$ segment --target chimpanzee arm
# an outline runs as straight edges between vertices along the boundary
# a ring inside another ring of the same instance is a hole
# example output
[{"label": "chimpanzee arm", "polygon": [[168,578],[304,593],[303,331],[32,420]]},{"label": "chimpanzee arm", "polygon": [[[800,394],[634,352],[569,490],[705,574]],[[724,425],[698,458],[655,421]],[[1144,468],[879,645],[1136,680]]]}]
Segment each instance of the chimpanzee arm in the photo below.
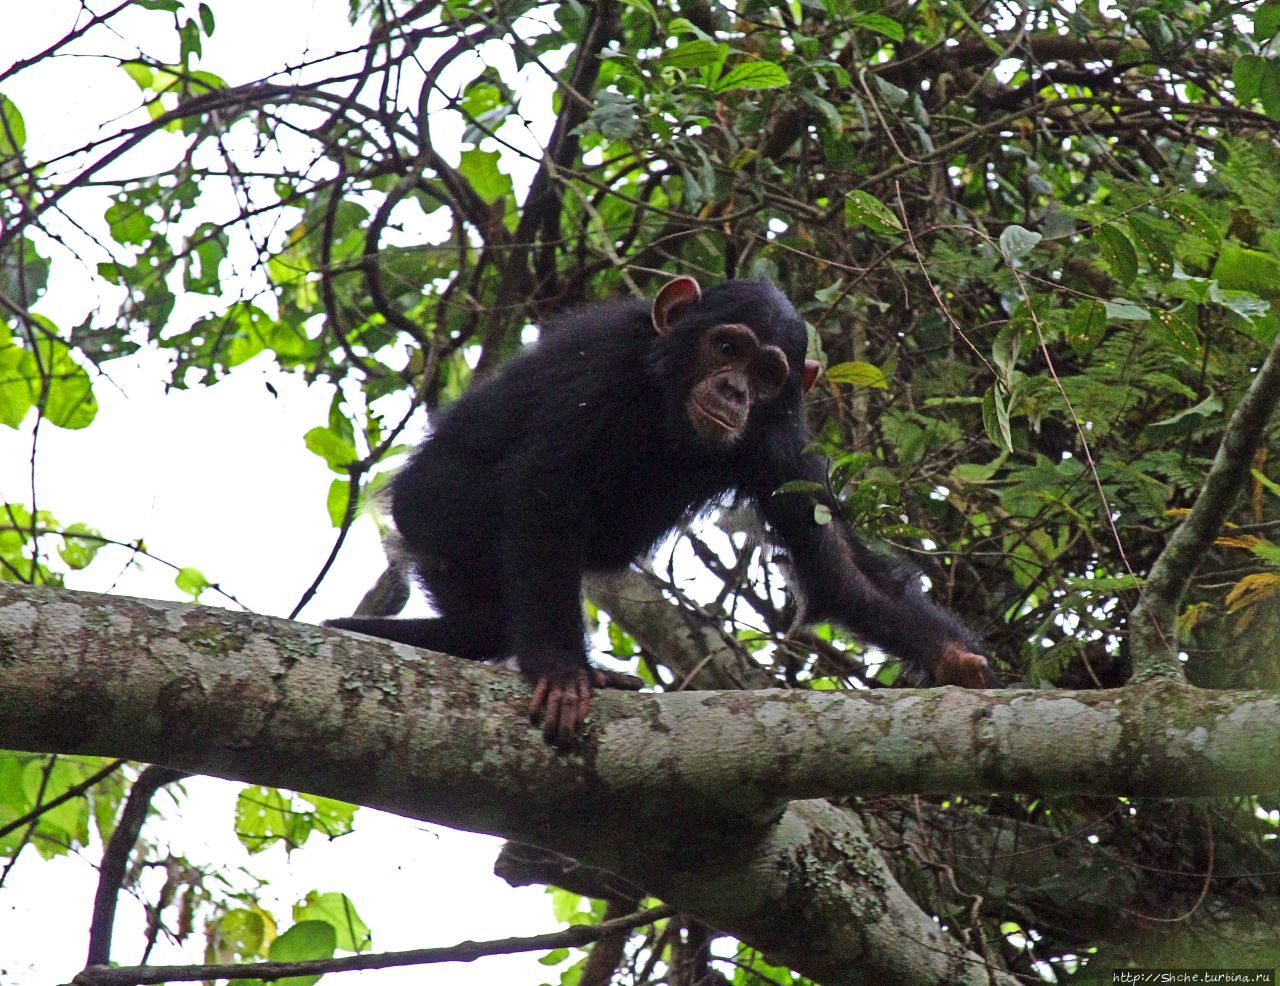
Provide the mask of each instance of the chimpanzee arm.
[{"label": "chimpanzee arm", "polygon": [[589,709],[593,684],[603,684],[588,663],[581,601],[583,525],[574,523],[575,512],[562,495],[547,495],[550,490],[561,493],[555,485],[519,477],[512,480],[504,501],[501,550],[503,605],[508,643],[522,674],[535,686],[529,712],[532,720],[541,723],[546,740],[558,746],[568,746],[576,738]]},{"label": "chimpanzee arm", "polygon": [[[921,589],[918,573],[910,565],[870,548],[840,514],[839,507],[826,492],[816,498],[831,511],[831,521],[820,525],[814,517],[814,494],[798,491],[786,493],[766,493],[759,496],[760,510],[785,547],[801,604],[799,619],[808,623],[832,619],[869,643],[882,647],[925,676],[928,684],[957,684],[973,687],[999,687],[1001,683],[978,651],[977,639],[955,616],[929,598]],[[820,460],[808,455],[795,459],[785,474],[775,472],[775,488],[787,479],[798,478],[825,484],[825,470]]]}]

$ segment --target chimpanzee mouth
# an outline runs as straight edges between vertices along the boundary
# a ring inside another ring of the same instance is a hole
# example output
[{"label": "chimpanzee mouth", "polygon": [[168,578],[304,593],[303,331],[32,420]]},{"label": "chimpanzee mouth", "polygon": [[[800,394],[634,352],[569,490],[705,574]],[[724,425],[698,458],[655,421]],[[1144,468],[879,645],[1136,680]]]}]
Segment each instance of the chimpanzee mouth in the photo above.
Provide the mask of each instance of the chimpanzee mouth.
[{"label": "chimpanzee mouth", "polygon": [[695,396],[692,402],[698,413],[716,427],[730,435],[738,434],[745,420],[745,416],[733,415],[731,416],[708,407]]}]

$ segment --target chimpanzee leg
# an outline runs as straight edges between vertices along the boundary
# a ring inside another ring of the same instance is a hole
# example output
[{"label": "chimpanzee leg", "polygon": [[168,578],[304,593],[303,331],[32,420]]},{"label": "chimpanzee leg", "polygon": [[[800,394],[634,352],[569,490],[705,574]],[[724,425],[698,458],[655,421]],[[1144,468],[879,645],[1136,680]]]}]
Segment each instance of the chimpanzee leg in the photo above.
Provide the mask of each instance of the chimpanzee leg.
[{"label": "chimpanzee leg", "polygon": [[491,630],[473,621],[450,620],[442,617],[415,619],[351,617],[325,621],[326,626],[402,643],[471,660],[490,660],[500,658],[504,652],[499,625],[494,621]]}]

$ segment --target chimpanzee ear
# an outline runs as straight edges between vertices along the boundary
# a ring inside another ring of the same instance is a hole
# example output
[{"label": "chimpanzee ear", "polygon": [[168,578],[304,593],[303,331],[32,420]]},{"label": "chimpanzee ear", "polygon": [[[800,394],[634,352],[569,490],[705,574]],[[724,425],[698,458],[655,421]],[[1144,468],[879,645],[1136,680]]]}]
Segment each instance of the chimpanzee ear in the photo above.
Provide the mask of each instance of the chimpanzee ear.
[{"label": "chimpanzee ear", "polygon": [[651,315],[653,327],[661,335],[665,335],[669,330],[670,324],[687,308],[701,299],[701,290],[696,280],[687,276],[680,276],[668,282],[659,292],[653,304]]},{"label": "chimpanzee ear", "polygon": [[802,387],[802,392],[807,393],[813,386],[821,370],[821,366],[818,361],[810,359],[805,359]]}]

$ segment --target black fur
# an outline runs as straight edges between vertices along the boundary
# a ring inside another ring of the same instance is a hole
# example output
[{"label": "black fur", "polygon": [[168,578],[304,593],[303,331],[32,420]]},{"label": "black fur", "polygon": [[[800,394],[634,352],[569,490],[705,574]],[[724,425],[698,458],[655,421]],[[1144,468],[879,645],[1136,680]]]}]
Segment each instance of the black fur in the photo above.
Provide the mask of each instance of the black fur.
[{"label": "black fur", "polygon": [[[713,503],[735,497],[754,500],[788,555],[807,620],[833,619],[909,662],[925,679],[947,647],[976,648],[967,629],[920,591],[918,579],[865,545],[826,497],[835,519],[825,526],[815,523],[811,493],[773,494],[780,485],[794,478],[825,482],[824,464],[804,451],[809,438],[801,407],[806,347],[805,325],[788,300],[768,283],[732,281],[720,284],[675,316],[667,333],[655,332],[649,301],[625,301],[572,312],[539,342],[438,416],[433,433],[392,483],[391,508],[404,548],[441,616],[425,620],[344,619],[332,625],[479,660],[513,655],[531,682],[588,666],[580,597],[584,573],[623,566],[650,550],[667,532]],[[709,442],[692,427],[686,405],[699,373],[696,353],[701,337],[711,326],[747,324],[762,343],[783,350],[790,376],[776,400],[753,404],[741,440],[731,444]]]}]

